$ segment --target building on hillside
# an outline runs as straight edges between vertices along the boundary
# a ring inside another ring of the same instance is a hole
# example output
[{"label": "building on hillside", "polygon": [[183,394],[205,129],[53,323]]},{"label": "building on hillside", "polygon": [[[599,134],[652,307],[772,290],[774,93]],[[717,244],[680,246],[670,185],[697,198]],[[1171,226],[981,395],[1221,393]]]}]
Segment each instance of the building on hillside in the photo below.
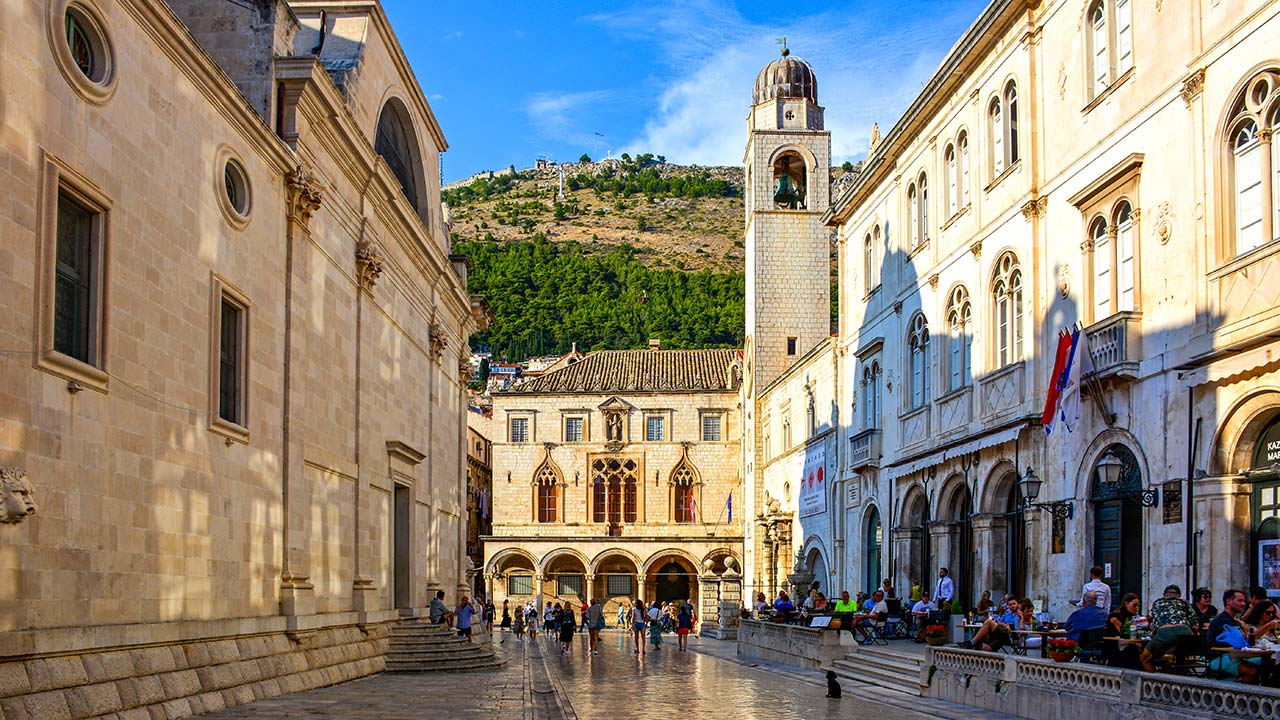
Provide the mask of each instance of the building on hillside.
[{"label": "building on hillside", "polygon": [[[590,352],[578,362],[493,395],[494,438],[493,451],[494,503],[493,534],[484,538],[484,571],[495,600],[580,603],[596,596],[605,601],[609,614],[628,599],[718,601],[718,585],[727,575],[736,582],[741,566],[742,529],[738,390],[743,370],[738,350],[668,350],[654,349]],[[712,618],[713,607],[703,608],[704,621]]]},{"label": "building on hillside", "polygon": [[[1092,565],[1102,565],[1116,601],[1127,591],[1152,599],[1169,583],[1215,590],[1261,584],[1280,597],[1270,566],[1280,529],[1275,443],[1280,434],[1280,219],[1272,129],[1280,114],[1280,3],[1239,0],[1157,3],[994,0],[961,38],[902,118],[873,146],[860,174],[839,185],[827,220],[839,233],[841,319],[838,339],[841,474],[849,504],[838,509],[847,554],[835,557],[854,591],[885,575],[903,589],[915,578],[931,587],[940,566],[949,566],[966,606],[983,590],[1021,594],[1062,617]],[[1083,397],[1077,422],[1057,422],[1048,436],[1041,417],[1055,364],[1060,328],[1082,327]]]},{"label": "building on hillside", "polygon": [[[437,168],[446,141],[379,4],[366,2],[59,0],[3,3],[6,58],[0,77],[8,99],[0,148],[3,248],[0,252],[0,459],[5,492],[0,528],[0,672],[5,716],[63,717],[92,698],[92,714],[182,714],[377,672],[383,668],[386,624],[423,609],[436,590],[465,591],[464,368],[469,334],[487,322],[484,303],[466,293],[466,264],[452,255],[440,208]],[[18,494],[35,499],[34,515],[7,512]],[[138,691],[175,670],[162,698]]]},{"label": "building on hillside", "polygon": [[521,377],[526,379],[536,377],[574,364],[583,358],[584,354],[577,349],[577,344],[573,343],[570,351],[561,355],[544,357],[531,359],[524,364]]}]

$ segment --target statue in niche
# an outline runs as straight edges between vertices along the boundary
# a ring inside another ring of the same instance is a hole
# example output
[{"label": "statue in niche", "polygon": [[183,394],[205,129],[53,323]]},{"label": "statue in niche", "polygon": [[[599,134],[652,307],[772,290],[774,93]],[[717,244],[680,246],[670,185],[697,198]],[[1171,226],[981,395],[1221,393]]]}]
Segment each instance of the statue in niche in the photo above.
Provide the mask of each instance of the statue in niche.
[{"label": "statue in niche", "polygon": [[780,209],[805,209],[807,180],[805,166],[802,160],[793,153],[785,153],[774,162],[774,177],[775,181],[774,198],[775,205]]},{"label": "statue in niche", "polygon": [[0,523],[7,524],[17,524],[36,512],[36,506],[32,498],[33,490],[25,470],[5,467],[0,469]]},{"label": "statue in niche", "polygon": [[606,419],[606,440],[610,442],[622,442],[622,427],[623,423],[621,413],[614,412],[609,414]]}]

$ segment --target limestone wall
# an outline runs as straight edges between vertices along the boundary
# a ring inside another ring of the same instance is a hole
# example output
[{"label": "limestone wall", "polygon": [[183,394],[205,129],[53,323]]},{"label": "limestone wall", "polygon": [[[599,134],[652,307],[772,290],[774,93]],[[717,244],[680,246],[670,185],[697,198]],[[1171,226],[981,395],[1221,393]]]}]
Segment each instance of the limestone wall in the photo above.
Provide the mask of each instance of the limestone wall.
[{"label": "limestone wall", "polygon": [[820,629],[752,620],[742,620],[738,627],[737,654],[741,657],[811,669],[827,667],[837,659],[842,659],[857,647],[852,635],[845,631]]}]

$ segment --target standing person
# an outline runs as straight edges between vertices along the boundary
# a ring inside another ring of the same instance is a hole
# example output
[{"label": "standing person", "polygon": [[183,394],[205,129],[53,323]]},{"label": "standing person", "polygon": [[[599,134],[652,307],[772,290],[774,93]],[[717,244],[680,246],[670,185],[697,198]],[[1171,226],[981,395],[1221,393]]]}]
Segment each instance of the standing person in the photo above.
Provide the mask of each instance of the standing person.
[{"label": "standing person", "polygon": [[1102,580],[1104,570],[1102,566],[1093,566],[1090,570],[1090,580],[1083,585],[1080,600],[1070,603],[1077,606],[1085,603],[1084,596],[1088,593],[1093,593],[1097,599],[1095,603],[1106,612],[1110,612],[1112,605],[1112,588]]},{"label": "standing person", "polygon": [[531,641],[536,639],[538,633],[539,617],[538,610],[536,604],[531,600],[525,610],[525,618]]},{"label": "standing person", "polygon": [[560,610],[559,625],[559,640],[562,645],[564,654],[567,655],[571,654],[572,643],[576,628],[576,624],[572,604],[566,603]]},{"label": "standing person", "polygon": [[545,634],[550,634],[555,630],[554,623],[554,609],[553,604],[549,601],[547,601],[543,613],[543,618],[544,622],[543,629]]},{"label": "standing person", "polygon": [[589,608],[589,604],[584,599],[580,607],[581,626],[578,631],[588,631],[589,629],[586,618],[586,614]]},{"label": "standing person", "polygon": [[630,603],[623,601],[618,607],[616,622],[616,627],[623,627],[627,624],[630,613]]},{"label": "standing person", "polygon": [[640,655],[644,655],[644,633],[647,623],[647,616],[645,607],[642,599],[637,598],[632,608],[632,635],[635,642],[635,652]]},{"label": "standing person", "polygon": [[895,598],[897,597],[895,588],[889,579],[886,578],[882,580],[882,589],[886,598]]},{"label": "standing person", "polygon": [[924,593],[923,587],[918,579],[911,579],[911,589],[909,599],[914,602],[919,601],[922,597]]},{"label": "standing person", "polygon": [[463,595],[455,611],[455,615],[457,619],[457,624],[458,636],[466,638],[469,643],[471,641],[472,633],[473,616],[476,614],[476,608],[470,601],[467,595]]},{"label": "standing person", "polygon": [[512,631],[516,639],[517,643],[522,642],[525,629],[525,613],[523,608],[518,608],[511,621],[512,627]]},{"label": "standing person", "polygon": [[599,634],[605,625],[603,605],[599,599],[593,599],[591,604],[583,614],[583,625],[588,628],[589,638],[589,650],[592,655],[598,655]]},{"label": "standing person", "polygon": [[939,570],[939,578],[934,591],[933,597],[940,610],[945,614],[949,621],[951,606],[955,593],[955,588],[953,579],[949,575],[948,568],[942,566]]},{"label": "standing person", "polygon": [[490,599],[483,600],[483,619],[485,631],[492,637],[496,608]]},{"label": "standing person", "polygon": [[678,639],[678,649],[681,651],[687,651],[688,637],[693,628],[693,616],[692,607],[688,602],[684,602],[681,606],[677,613],[677,626],[676,631]]},{"label": "standing person", "polygon": [[659,650],[662,644],[662,622],[663,618],[662,609],[659,603],[656,601],[650,605],[648,613],[649,640],[653,647],[654,652]]},{"label": "standing person", "polygon": [[504,599],[502,610],[501,627],[505,630],[510,630],[512,626],[512,616],[510,610],[508,599]]}]

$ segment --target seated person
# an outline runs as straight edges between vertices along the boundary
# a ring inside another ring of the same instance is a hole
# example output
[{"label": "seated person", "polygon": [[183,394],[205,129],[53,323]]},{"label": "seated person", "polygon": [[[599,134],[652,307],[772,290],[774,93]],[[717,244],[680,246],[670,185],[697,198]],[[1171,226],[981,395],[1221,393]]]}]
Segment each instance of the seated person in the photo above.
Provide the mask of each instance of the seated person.
[{"label": "seated person", "polygon": [[1065,625],[1067,639],[1079,642],[1083,633],[1091,630],[1104,629],[1107,624],[1107,613],[1097,603],[1097,594],[1091,591],[1084,593],[1081,607],[1073,612],[1068,618]]},{"label": "seated person", "polygon": [[[1039,623],[1035,618],[1034,606],[1031,600],[1027,598],[1018,599],[1019,613],[1014,629],[1021,631],[1031,631],[1040,629]],[[1023,639],[1023,647],[1029,650],[1042,648],[1044,637],[1040,635],[1028,634]]]},{"label": "seated person", "polygon": [[429,606],[429,619],[432,624],[445,624],[451,626],[454,615],[448,608],[444,602],[444,591],[441,590],[436,593]]},{"label": "seated person", "polygon": [[994,652],[1011,643],[1010,629],[1017,625],[1020,615],[1020,607],[1019,600],[1011,598],[1006,603],[1006,610],[1003,614],[987,619],[979,629],[971,641],[961,642],[961,647],[971,648],[990,652]]},{"label": "seated person", "polygon": [[813,602],[812,611],[817,614],[826,613],[828,610],[828,602],[826,596],[822,593],[818,591],[816,599]]},{"label": "seated person", "polygon": [[1165,587],[1163,596],[1155,601],[1151,607],[1149,615],[1152,634],[1148,643],[1141,653],[1140,658],[1144,669],[1149,672],[1156,672],[1155,662],[1175,647],[1180,637],[1195,634],[1196,617],[1189,603],[1181,598],[1181,590],[1176,584]]},{"label": "seated person", "polygon": [[1120,644],[1117,639],[1125,637],[1124,626],[1130,623],[1136,617],[1140,607],[1139,595],[1128,593],[1121,600],[1119,605],[1108,617],[1104,639],[1108,641],[1103,646],[1103,657],[1108,665],[1128,669],[1137,669],[1141,667],[1140,658],[1140,648],[1136,645]]},{"label": "seated person", "polygon": [[773,604],[773,609],[775,613],[781,615],[785,618],[789,619],[795,614],[796,608],[785,591],[781,591],[778,597]]},{"label": "seated person", "polygon": [[1206,654],[1209,670],[1239,678],[1240,682],[1248,684],[1257,684],[1261,678],[1261,658],[1251,658],[1240,660],[1232,659],[1229,653],[1214,651],[1212,647],[1226,647],[1226,641],[1218,639],[1227,628],[1235,628],[1244,632],[1242,625],[1236,618],[1244,611],[1248,604],[1244,591],[1229,588],[1223,595],[1224,609],[1210,624],[1207,634],[1207,643],[1211,649]]},{"label": "seated person", "polygon": [[994,604],[989,590],[984,590],[976,607],[977,613],[982,614],[994,609]]},{"label": "seated person", "polygon": [[930,613],[938,610],[936,604],[931,601],[929,593],[926,590],[922,595],[921,599],[912,605],[910,611],[916,625],[916,642],[924,642],[924,632],[927,625],[927,620]]}]

